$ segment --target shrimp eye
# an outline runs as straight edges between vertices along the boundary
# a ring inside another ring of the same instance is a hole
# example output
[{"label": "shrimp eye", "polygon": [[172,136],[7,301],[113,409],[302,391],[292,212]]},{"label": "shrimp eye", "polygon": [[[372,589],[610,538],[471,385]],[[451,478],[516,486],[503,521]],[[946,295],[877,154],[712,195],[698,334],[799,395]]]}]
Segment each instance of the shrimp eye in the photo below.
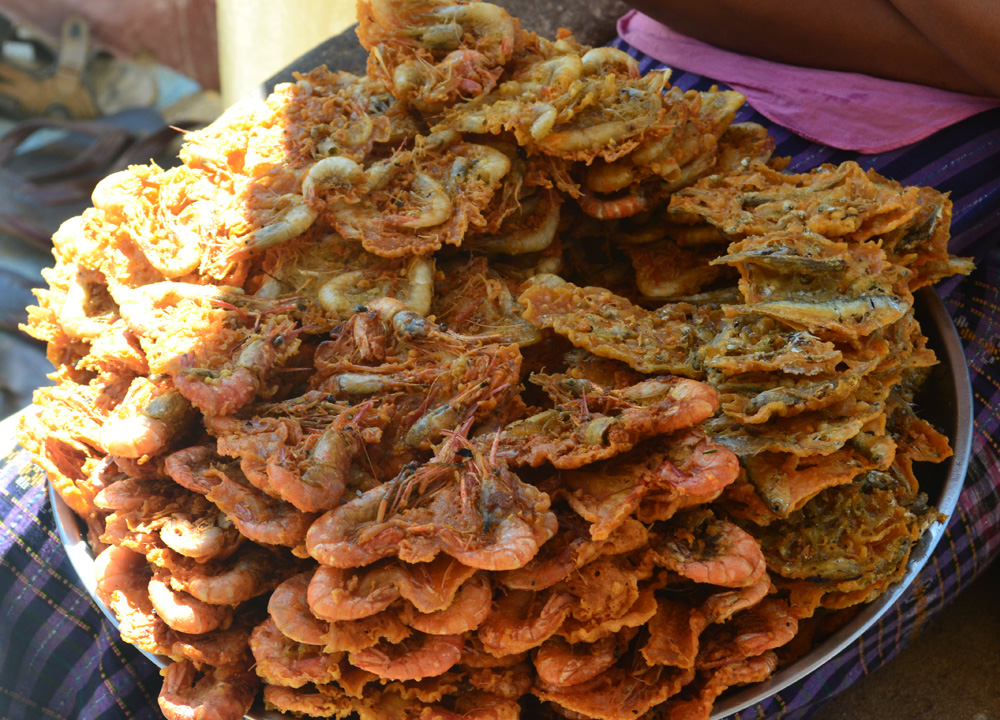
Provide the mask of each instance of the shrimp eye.
[{"label": "shrimp eye", "polygon": [[457,455],[465,459],[471,459],[475,454],[468,448],[461,448],[456,451]]}]

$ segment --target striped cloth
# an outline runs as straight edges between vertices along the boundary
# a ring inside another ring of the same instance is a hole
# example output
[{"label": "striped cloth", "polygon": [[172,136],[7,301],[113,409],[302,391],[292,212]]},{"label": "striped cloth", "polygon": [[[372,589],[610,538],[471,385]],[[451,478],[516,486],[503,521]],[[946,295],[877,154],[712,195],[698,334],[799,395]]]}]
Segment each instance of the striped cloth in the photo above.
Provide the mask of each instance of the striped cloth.
[{"label": "striped cloth", "polygon": [[[777,154],[791,157],[790,171],[802,171],[820,164],[854,160],[906,185],[928,185],[950,192],[954,205],[953,234],[955,251],[976,257],[978,267],[970,277],[945,284],[939,289],[963,339],[974,389],[975,434],[968,478],[952,521],[928,564],[895,606],[857,642],[814,673],[738,716],[739,720],[769,717],[800,718],[898,654],[931,618],[957,596],[988,565],[1000,548],[1000,448],[996,439],[1000,417],[1000,179],[1000,110],[987,111],[939,132],[918,144],[883,154],[864,156],[815,144],[786,132],[745,106],[737,120],[753,120],[770,128],[777,143]],[[156,703],[160,682],[156,668],[133,648],[116,639],[117,633],[79,585],[57,535],[42,476],[23,451],[9,446],[0,455],[0,718],[102,718],[160,718]],[[708,89],[710,80],[676,71],[672,83],[684,89]],[[637,57],[644,72],[656,64],[620,41],[616,44]]]}]

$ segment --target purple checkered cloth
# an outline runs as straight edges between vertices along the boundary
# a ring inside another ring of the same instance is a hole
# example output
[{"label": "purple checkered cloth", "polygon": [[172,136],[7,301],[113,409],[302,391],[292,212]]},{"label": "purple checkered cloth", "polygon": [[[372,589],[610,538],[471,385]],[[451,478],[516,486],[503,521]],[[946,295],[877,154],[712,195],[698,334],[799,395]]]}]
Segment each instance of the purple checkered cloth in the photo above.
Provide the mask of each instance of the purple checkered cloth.
[{"label": "purple checkered cloth", "polygon": [[[1000,175],[1000,109],[980,113],[911,146],[883,154],[863,156],[811,143],[774,125],[746,106],[737,121],[756,121],[770,129],[777,143],[777,154],[791,157],[790,171],[806,170],[820,164],[852,160],[907,185],[926,185],[950,192],[954,205],[952,250],[977,258],[977,270],[967,278],[945,284],[939,291],[962,337],[973,385],[975,432],[967,480],[951,523],[924,569],[892,609],[852,646],[806,678],[735,717],[740,718],[803,718],[822,703],[894,657],[942,609],[979,575],[1000,549],[1000,455],[997,443],[1000,402]],[[31,465],[26,453],[14,448],[0,462],[0,718],[161,718],[155,702],[161,679],[150,661],[117,638],[117,633],[80,585],[57,536],[42,473]],[[708,89],[709,79],[675,70],[672,82],[683,89]],[[637,57],[644,72],[656,64],[619,41],[617,45]]]}]

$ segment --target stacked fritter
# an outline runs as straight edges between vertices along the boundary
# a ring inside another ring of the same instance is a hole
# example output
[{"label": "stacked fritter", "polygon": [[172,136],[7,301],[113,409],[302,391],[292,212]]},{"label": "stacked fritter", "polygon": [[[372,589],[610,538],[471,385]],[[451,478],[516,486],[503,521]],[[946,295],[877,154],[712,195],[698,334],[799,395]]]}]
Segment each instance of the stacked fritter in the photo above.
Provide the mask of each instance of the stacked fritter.
[{"label": "stacked fritter", "polygon": [[733,92],[680,92],[659,71],[640,78],[634,59],[619,51],[536,37],[494,4],[380,1],[359,3],[359,36],[371,55],[366,78],[317,69],[262,101],[241,103],[204,130],[187,134],[179,167],[134,166],[101,182],[92,208],[63,225],[26,331],[47,342],[56,384],[40,390],[18,433],[63,498],[87,522],[97,557],[99,595],[118,617],[123,638],[168,660],[160,705],[167,717],[241,718],[260,693],[267,707],[306,716],[384,718],[564,716],[569,718],[708,717],[715,698],[730,686],[761,680],[809,646],[798,621],[874,598],[902,573],[911,546],[934,517],[918,489],[911,463],[946,458],[948,441],[909,409],[924,370],[935,361],[912,315],[912,290],[970,267],[947,254],[949,201],[927,188],[904,188],[848,164],[801,175],[782,174],[762,127],[731,124],[743,98]]}]

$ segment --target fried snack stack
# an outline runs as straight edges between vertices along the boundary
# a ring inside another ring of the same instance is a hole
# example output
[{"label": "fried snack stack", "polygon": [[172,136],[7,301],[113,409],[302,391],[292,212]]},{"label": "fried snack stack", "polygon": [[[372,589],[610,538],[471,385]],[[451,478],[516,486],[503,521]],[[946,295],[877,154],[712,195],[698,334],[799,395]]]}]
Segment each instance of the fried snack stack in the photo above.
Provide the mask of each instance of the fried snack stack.
[{"label": "fried snack stack", "polygon": [[970,267],[947,253],[949,201],[929,188],[903,188],[849,164],[784,175],[762,127],[731,122],[744,99],[735,92],[681,92],[661,70],[640,78],[635,60],[618,50],[538,37],[491,3],[359,2],[359,37],[370,53],[367,77],[316,69],[263,100],[240,103],[206,129],[187,134],[177,167],[135,166],[101,181],[90,209],[61,227],[25,331],[47,342],[55,384],[39,390],[18,434],[61,496],[86,523],[97,558],[98,593],[119,619],[122,638],[166,660],[160,706],[167,717],[241,718],[254,702],[299,716],[372,718],[705,718],[727,687],[761,680],[804,650],[826,612],[872,599],[902,573],[912,544],[935,516],[919,492],[911,463],[946,458],[948,441],[909,409],[925,368],[935,361],[911,312],[913,290]]}]

